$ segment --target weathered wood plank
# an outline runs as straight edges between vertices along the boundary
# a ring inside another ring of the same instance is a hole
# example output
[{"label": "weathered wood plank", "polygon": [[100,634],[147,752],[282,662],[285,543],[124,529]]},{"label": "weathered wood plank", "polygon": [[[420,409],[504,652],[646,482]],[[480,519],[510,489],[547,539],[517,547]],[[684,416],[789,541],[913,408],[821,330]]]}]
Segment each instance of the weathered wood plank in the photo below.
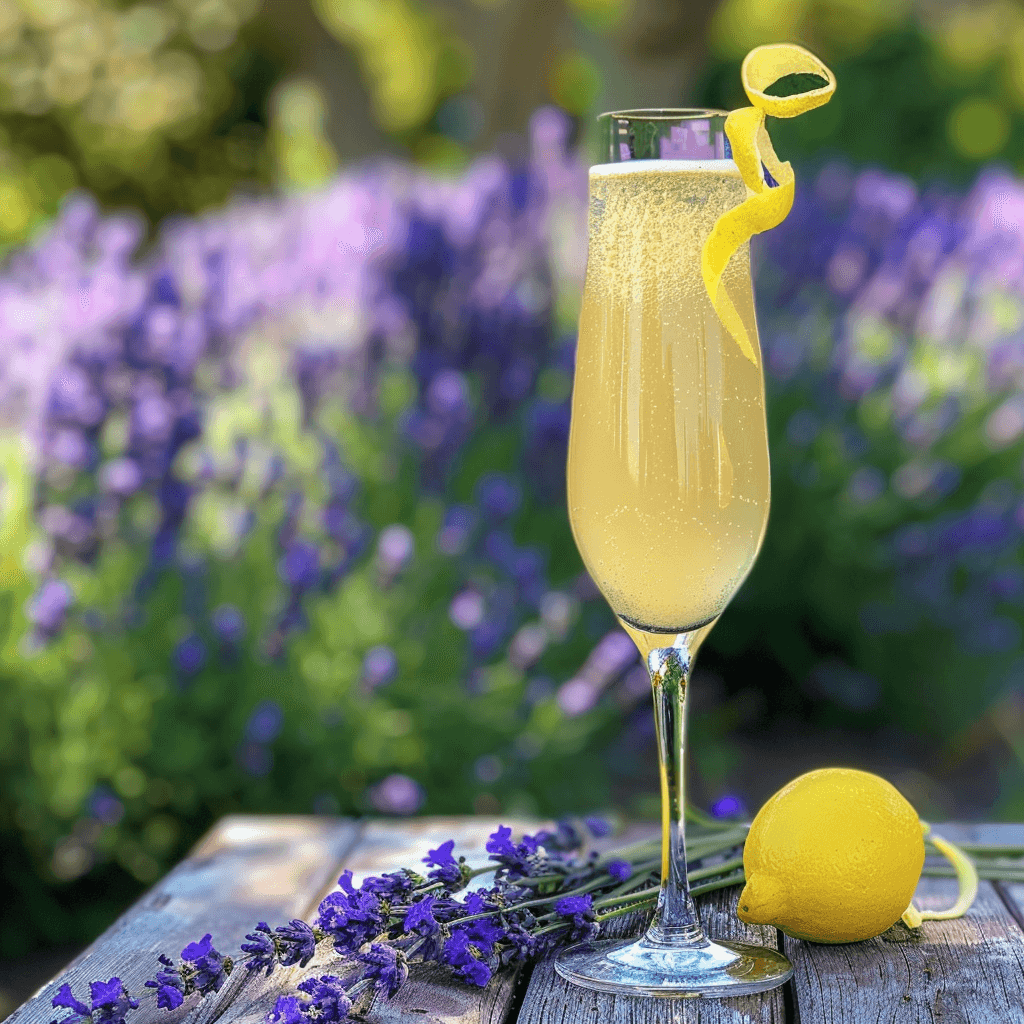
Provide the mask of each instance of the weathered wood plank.
[{"label": "weathered wood plank", "polygon": [[[458,817],[366,822],[358,843],[334,868],[334,879],[345,869],[351,869],[357,885],[365,876],[419,865],[426,852],[451,838],[456,841],[455,855],[465,855],[471,867],[487,865],[486,838],[499,824],[498,820]],[[416,968],[409,981],[392,1001],[377,1001],[366,1018],[372,1024],[397,1024],[414,1021],[418,1024],[502,1024],[508,1013],[515,986],[515,972],[503,972],[484,990],[454,983],[448,973],[433,967]],[[276,972],[268,978],[261,976],[239,979],[237,990],[230,994],[226,1007],[223,1000],[203,1009],[189,1024],[259,1024],[280,993],[293,991],[302,978],[342,972],[340,961],[318,957],[304,969],[293,968]],[[533,829],[538,823],[503,819],[499,823],[509,825],[517,832]],[[474,887],[491,884],[488,875],[483,875],[473,882]],[[315,916],[316,903],[309,908],[307,920]]]},{"label": "weathered wood plank", "polygon": [[[785,1021],[784,993],[782,989],[763,995],[721,1000],[687,1000],[616,996],[574,987],[558,976],[549,961],[537,965],[530,980],[518,1018],[518,1024],[679,1024],[780,1024]],[[778,948],[776,929],[744,925],[734,914],[739,887],[733,887],[698,898],[698,905],[707,933],[714,938],[747,941]],[[639,935],[648,922],[649,915],[609,922],[603,934],[607,937]],[[623,845],[659,834],[656,825],[642,825],[631,828],[626,836],[611,837],[604,845]]]},{"label": "weathered wood plank", "polygon": [[[359,835],[360,827],[352,821],[319,817],[265,817],[231,816],[220,821],[189,855],[62,972],[8,1018],[8,1024],[48,1024],[55,1016],[49,1000],[65,980],[79,996],[88,995],[88,982],[118,975],[135,997],[145,990],[142,983],[153,975],[158,953],[176,956],[185,945],[211,931],[218,948],[227,953],[236,949],[257,920],[288,920],[304,912],[313,896],[321,891]],[[147,998],[133,1018],[139,1024],[158,1020],[172,1024],[187,1013],[185,1007],[170,1016]]]},{"label": "weathered wood plank", "polygon": [[[976,823],[972,824],[936,826],[936,831],[950,840],[994,846],[1024,846],[1024,824],[1014,823]],[[999,881],[992,885],[1002,900],[1008,911],[1024,931],[1024,884]]]},{"label": "weathered wood plank", "polygon": [[[918,935],[898,925],[882,936],[866,942],[832,946],[811,944],[786,937],[784,950],[795,965],[794,989],[800,1024],[863,1024],[864,1020],[908,1024],[1021,1024],[1024,1020],[1024,934],[991,883],[983,881],[976,904],[962,920],[924,923]],[[941,825],[934,831],[952,840],[992,843],[1020,842],[1023,829]],[[948,906],[956,899],[956,882],[951,879],[923,878],[915,896],[919,907],[936,909]]]}]

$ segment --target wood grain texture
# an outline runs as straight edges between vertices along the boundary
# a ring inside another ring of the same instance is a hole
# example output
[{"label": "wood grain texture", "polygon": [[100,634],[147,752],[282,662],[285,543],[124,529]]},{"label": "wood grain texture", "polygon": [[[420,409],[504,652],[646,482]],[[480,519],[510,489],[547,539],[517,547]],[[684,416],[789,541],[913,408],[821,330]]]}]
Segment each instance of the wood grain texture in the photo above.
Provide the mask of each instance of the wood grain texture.
[{"label": "wood grain texture", "polygon": [[[419,866],[427,851],[450,839],[456,840],[455,855],[464,855],[471,867],[485,866],[488,861],[484,843],[500,822],[496,820],[465,817],[367,821],[357,843],[333,869],[331,886],[343,869],[351,869],[356,885],[367,875]],[[503,972],[484,990],[454,983],[448,973],[433,967],[415,967],[409,980],[393,1000],[377,1000],[366,1018],[368,1024],[398,1024],[403,1021],[424,1024],[501,1024],[506,1019],[515,987],[515,972]],[[205,1007],[187,1024],[260,1024],[280,993],[291,992],[304,977],[344,973],[343,961],[319,956],[304,969],[293,968],[276,972],[268,978],[262,975],[231,980],[236,986],[227,999]],[[500,823],[512,826],[514,834],[534,828],[538,823],[503,819]],[[472,883],[474,887],[491,884],[491,875],[482,875]],[[314,916],[319,897],[309,908],[308,920]]]},{"label": "wood grain texture", "polygon": [[[47,1024],[56,1016],[50,1001],[61,983],[68,981],[79,998],[88,994],[88,982],[119,975],[133,996],[139,997],[145,980],[153,975],[159,952],[175,957],[184,946],[211,931],[217,947],[226,953],[234,951],[258,920],[285,921],[305,912],[311,896],[323,889],[334,868],[357,839],[360,829],[353,821],[315,817],[263,817],[231,816],[220,821],[189,855],[62,972],[8,1018],[8,1024]],[[156,1008],[153,1000],[145,999],[132,1018],[138,1024],[159,1020],[164,1024],[175,1024],[189,1013],[187,1006],[171,1014]]]},{"label": "wood grain texture", "polygon": [[[1024,933],[992,884],[983,881],[975,905],[962,920],[926,922],[917,934],[898,925],[880,937],[866,942],[832,946],[811,944],[786,937],[784,950],[795,966],[794,989],[800,1024],[862,1024],[866,1021],[900,1024],[1024,1024]],[[1020,826],[966,826],[940,825],[934,831],[951,840],[997,843],[1021,843],[1024,831]],[[958,888],[954,879],[922,878],[915,898],[920,908],[940,909],[952,905]]]}]

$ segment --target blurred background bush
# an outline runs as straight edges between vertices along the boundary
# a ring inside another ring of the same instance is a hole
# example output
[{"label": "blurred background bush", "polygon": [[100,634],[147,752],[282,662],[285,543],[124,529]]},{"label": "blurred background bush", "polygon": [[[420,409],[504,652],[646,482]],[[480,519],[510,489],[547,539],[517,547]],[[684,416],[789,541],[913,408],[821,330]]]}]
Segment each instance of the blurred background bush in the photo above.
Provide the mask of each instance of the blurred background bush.
[{"label": "blurred background bush", "polygon": [[335,814],[657,812],[649,685],[635,653],[582,570],[565,519],[563,477],[577,305],[585,258],[586,169],[592,115],[603,108],[689,104],[740,106],[739,59],[754,44],[788,38],[807,43],[835,69],[841,86],[829,107],[771,128],[780,153],[797,161],[798,203],[787,223],[755,247],[773,456],[773,514],[758,566],[703,648],[692,692],[692,798],[720,815],[749,811],[796,772],[840,761],[884,772],[929,816],[1018,817],[1024,812],[1023,660],[1024,252],[1024,10],[1016,3],[700,0],[0,0],[0,445],[0,773],[0,852],[7,895],[0,918],[0,987],[11,1005],[38,964],[53,970],[173,863],[217,816],[233,810]]}]

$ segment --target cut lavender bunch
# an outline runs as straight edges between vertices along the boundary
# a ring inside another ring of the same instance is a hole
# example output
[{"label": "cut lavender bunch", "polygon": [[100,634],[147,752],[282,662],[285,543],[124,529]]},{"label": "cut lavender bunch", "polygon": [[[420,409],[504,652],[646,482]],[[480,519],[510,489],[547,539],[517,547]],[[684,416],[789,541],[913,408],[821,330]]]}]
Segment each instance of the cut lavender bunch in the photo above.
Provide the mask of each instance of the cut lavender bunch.
[{"label": "cut lavender bunch", "polygon": [[[435,963],[464,983],[484,987],[501,967],[546,956],[562,946],[596,936],[605,920],[654,907],[659,889],[657,842],[646,842],[603,856],[581,852],[585,830],[596,837],[607,835],[611,827],[599,819],[588,819],[583,827],[572,820],[514,841],[511,828],[500,825],[486,840],[490,864],[472,870],[464,857],[455,857],[454,839],[441,844],[423,859],[428,874],[407,870],[366,877],[356,886],[351,870],[342,873],[336,890],[322,900],[313,925],[299,920],[275,927],[261,921],[248,933],[237,958],[221,955],[209,934],[183,948],[177,962],[161,953],[157,972],[145,984],[160,1009],[175,1010],[191,997],[204,998],[219,991],[236,963],[269,976],[280,967],[307,966],[317,957],[330,963],[331,972],[308,977],[268,1008],[267,1024],[290,1024],[357,1019],[376,998],[391,998],[405,983],[414,964]],[[65,984],[53,998],[53,1005],[72,1012],[57,1024],[121,1024],[136,1006],[116,979],[93,984],[92,1006],[79,1001]],[[698,840],[704,860],[690,874],[700,892],[743,881],[738,859],[729,857],[743,831],[729,825],[705,832]],[[494,873],[494,885],[464,891],[475,876]]]}]

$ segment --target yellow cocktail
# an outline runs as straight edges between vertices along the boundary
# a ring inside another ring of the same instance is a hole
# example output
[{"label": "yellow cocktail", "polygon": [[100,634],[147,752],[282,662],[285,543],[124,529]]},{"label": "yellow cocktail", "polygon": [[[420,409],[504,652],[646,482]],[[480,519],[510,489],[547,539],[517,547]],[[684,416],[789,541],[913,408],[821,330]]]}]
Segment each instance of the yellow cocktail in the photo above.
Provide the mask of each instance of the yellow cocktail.
[{"label": "yellow cocktail", "polygon": [[[590,254],[580,322],[568,468],[568,504],[573,533],[585,565],[616,614],[639,630],[675,634],[689,632],[719,616],[753,564],[764,534],[770,502],[770,477],[762,373],[722,327],[701,278],[700,252],[718,217],[746,199],[746,188],[732,160],[639,160],[595,166],[590,173]],[[756,347],[757,338],[748,249],[745,244],[728,265],[723,282]]]}]

